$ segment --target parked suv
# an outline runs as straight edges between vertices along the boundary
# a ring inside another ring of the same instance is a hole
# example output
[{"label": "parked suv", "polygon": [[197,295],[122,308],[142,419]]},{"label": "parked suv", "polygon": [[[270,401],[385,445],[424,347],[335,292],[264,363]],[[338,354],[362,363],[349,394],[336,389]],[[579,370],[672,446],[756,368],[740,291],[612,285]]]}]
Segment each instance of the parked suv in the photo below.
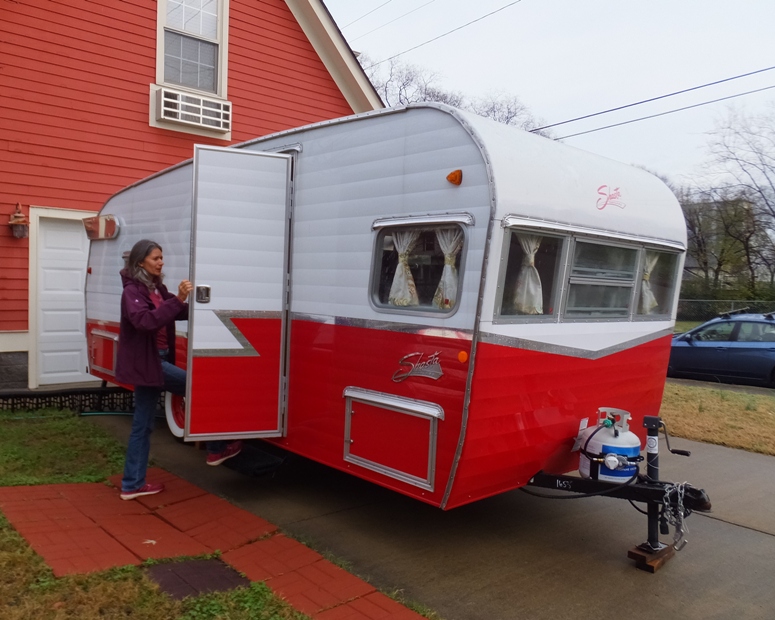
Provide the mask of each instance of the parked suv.
[{"label": "parked suv", "polygon": [[723,314],[683,334],[676,335],[673,339],[668,370],[668,376],[694,378],[724,382],[763,385],[775,388],[775,313],[751,314],[741,312]]}]

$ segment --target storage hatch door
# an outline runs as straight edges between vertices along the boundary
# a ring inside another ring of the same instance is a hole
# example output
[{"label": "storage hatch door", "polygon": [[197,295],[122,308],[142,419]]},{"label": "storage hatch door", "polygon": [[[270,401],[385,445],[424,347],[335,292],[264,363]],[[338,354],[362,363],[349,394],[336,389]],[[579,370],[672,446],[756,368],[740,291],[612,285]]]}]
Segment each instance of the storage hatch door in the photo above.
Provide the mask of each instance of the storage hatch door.
[{"label": "storage hatch door", "polygon": [[191,275],[194,288],[190,302],[185,440],[263,437],[276,437],[282,434],[283,381],[285,331],[288,327],[287,314],[290,156],[206,146],[195,146]]}]

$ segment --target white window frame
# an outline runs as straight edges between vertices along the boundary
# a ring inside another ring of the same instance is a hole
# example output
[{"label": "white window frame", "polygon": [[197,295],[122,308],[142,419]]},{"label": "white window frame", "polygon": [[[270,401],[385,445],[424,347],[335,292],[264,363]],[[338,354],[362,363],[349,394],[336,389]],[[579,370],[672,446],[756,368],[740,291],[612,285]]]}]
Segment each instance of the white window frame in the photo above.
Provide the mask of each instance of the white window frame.
[{"label": "white window frame", "polygon": [[[226,140],[231,140],[231,131],[226,132],[164,120],[157,119],[158,92],[163,88],[179,92],[184,94],[189,93],[209,99],[227,101],[228,63],[229,0],[218,0],[218,31],[217,36],[218,52],[216,86],[216,92],[205,91],[170,83],[164,82],[165,52],[165,36],[168,0],[157,0],[157,7],[156,78],[156,82],[150,85],[149,125],[154,127],[221,139]],[[190,33],[179,32],[187,36],[192,36]]]}]

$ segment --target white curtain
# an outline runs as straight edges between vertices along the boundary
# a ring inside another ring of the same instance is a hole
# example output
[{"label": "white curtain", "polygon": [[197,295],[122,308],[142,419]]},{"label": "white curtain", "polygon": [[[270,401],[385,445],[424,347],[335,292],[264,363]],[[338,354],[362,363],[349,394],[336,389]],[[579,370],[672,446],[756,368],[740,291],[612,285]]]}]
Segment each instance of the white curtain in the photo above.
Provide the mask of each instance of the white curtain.
[{"label": "white curtain", "polygon": [[436,230],[436,236],[444,256],[444,265],[440,281],[435,292],[433,300],[434,306],[440,309],[451,309],[455,307],[458,294],[458,273],[455,265],[456,257],[462,248],[463,234],[462,230],[458,228],[452,229],[442,229]]},{"label": "white curtain", "polygon": [[542,240],[541,236],[522,234],[516,234],[517,238],[524,253],[523,261],[517,279],[514,300],[515,309],[518,314],[538,315],[543,313],[543,301],[542,286],[540,276],[535,266],[535,257]]},{"label": "white curtain", "polygon": [[646,251],[645,261],[641,293],[641,314],[650,314],[654,309],[658,308],[658,303],[652,291],[650,281],[650,277],[658,261],[660,256],[658,252]]},{"label": "white curtain", "polygon": [[398,262],[389,293],[389,304],[397,306],[415,306],[419,304],[415,283],[408,262],[409,253],[419,238],[420,232],[418,228],[410,230],[393,232],[394,245],[398,254]]}]

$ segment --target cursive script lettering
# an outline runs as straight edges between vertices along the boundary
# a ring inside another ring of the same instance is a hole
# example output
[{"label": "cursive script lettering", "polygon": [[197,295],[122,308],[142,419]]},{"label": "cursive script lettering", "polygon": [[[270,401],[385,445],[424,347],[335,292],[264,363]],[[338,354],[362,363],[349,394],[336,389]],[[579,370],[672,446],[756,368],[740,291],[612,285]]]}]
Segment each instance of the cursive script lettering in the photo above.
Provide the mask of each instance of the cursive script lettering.
[{"label": "cursive script lettering", "polygon": [[411,376],[420,376],[438,380],[443,374],[439,358],[440,352],[438,351],[423,359],[424,354],[420,352],[410,353],[399,360],[399,366],[402,367],[393,374],[392,380],[395,382],[400,382]]},{"label": "cursive script lettering", "polygon": [[598,210],[602,210],[611,205],[623,209],[627,206],[621,199],[621,193],[618,187],[609,191],[609,187],[606,185],[602,185],[597,189],[597,193],[602,197],[598,198],[596,206]]}]

